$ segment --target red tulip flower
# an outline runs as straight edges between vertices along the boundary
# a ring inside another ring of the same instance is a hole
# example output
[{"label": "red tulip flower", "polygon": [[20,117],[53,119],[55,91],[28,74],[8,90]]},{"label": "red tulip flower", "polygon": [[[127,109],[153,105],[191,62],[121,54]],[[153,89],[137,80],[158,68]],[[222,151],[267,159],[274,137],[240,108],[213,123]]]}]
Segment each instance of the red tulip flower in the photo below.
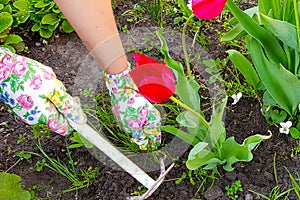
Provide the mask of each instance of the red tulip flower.
[{"label": "red tulip flower", "polygon": [[[185,104],[173,96],[176,88],[174,75],[171,69],[167,67],[165,63],[160,63],[144,55],[134,52],[134,58],[136,62],[135,67],[130,73],[131,78],[138,88],[137,92],[141,94],[152,103],[160,103],[164,102],[169,99],[170,99],[192,113],[200,119],[208,129],[209,128],[209,124],[201,115]],[[127,87],[124,89],[133,89]]]},{"label": "red tulip flower", "polygon": [[160,64],[160,63],[144,55],[134,52],[135,65],[135,69],[130,72],[131,77],[138,88],[138,93],[142,94],[148,100],[153,103],[160,103],[164,102],[174,94],[176,88],[174,75],[171,69],[164,64]]},{"label": "red tulip flower", "polygon": [[201,19],[208,20],[210,20],[218,16],[222,11],[226,3],[226,0],[192,0],[191,6],[192,8],[192,10],[195,16]]}]

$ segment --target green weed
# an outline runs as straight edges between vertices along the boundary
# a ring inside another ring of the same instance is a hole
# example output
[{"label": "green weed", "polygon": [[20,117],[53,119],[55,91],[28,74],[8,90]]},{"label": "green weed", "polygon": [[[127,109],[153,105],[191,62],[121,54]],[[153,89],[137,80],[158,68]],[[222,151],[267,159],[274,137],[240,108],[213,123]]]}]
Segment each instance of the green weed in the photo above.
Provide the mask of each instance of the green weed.
[{"label": "green weed", "polygon": [[232,185],[228,186],[225,187],[226,193],[226,194],[230,199],[237,200],[239,197],[238,193],[243,191],[242,185],[240,181],[241,180],[236,180],[238,181],[235,181]]}]

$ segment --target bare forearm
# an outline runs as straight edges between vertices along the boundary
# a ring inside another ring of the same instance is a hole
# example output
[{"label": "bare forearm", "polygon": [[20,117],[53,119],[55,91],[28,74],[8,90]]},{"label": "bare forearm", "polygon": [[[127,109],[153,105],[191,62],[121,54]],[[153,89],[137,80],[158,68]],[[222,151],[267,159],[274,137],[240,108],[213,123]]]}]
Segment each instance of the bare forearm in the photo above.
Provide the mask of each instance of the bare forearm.
[{"label": "bare forearm", "polygon": [[109,73],[113,74],[118,73],[124,70],[127,66],[127,59],[122,45],[118,34],[118,30],[115,21],[111,4],[111,0],[54,0],[57,5],[63,13],[85,45],[94,57],[102,69]]}]

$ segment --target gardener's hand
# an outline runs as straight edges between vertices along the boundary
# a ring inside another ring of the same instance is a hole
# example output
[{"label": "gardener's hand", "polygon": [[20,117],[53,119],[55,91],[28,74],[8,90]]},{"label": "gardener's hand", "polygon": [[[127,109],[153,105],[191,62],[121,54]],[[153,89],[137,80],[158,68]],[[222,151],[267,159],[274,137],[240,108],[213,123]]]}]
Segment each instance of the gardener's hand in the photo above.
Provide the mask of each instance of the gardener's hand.
[{"label": "gardener's hand", "polygon": [[[158,110],[154,108],[152,104],[141,95],[136,92],[137,87],[133,82],[129,74],[130,70],[129,66],[126,70],[119,74],[105,74],[106,81],[106,85],[110,93],[112,101],[112,109],[114,114],[121,125],[126,132],[131,134],[134,142],[139,145],[140,149],[144,150],[151,149],[155,149],[159,146],[161,142],[160,121],[160,114]],[[125,89],[130,88],[132,89]]]},{"label": "gardener's hand", "polygon": [[6,49],[0,48],[0,100],[10,107],[14,114],[16,114],[20,120],[30,125],[37,124],[45,124],[54,132],[64,135],[72,131],[72,127],[76,125],[74,122],[79,123],[85,123],[86,117],[82,111],[79,102],[68,94],[62,82],[57,79],[52,69],[38,62],[25,57],[14,54]]}]

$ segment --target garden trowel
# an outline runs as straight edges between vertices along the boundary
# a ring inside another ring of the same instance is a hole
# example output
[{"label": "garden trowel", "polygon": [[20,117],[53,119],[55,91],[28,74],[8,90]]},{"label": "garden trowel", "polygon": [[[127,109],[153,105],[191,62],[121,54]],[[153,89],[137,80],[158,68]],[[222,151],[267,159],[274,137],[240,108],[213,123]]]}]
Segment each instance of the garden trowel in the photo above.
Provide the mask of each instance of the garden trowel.
[{"label": "garden trowel", "polygon": [[82,125],[77,123],[74,128],[80,135],[86,139],[100,150],[127,172],[148,189],[147,192],[140,196],[129,197],[128,199],[133,200],[137,199],[138,200],[142,200],[148,198],[160,185],[163,181],[167,173],[171,170],[174,165],[174,163],[170,165],[170,166],[166,171],[163,159],[160,160],[161,173],[159,177],[156,181],[149,176],[149,175],[133,162],[129,159],[121,152],[114,146],[103,136],[87,124],[86,123]]}]

